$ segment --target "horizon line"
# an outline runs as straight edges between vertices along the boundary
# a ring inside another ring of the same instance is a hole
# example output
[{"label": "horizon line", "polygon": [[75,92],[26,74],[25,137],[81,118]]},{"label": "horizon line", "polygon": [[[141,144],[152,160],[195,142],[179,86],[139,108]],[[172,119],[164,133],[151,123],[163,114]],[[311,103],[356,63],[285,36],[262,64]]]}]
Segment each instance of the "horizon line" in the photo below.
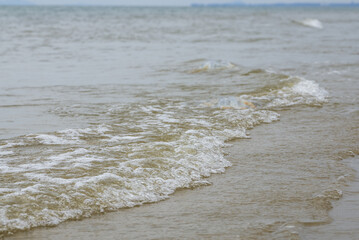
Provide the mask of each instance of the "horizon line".
[{"label": "horizon line", "polygon": [[244,7],[269,6],[308,6],[319,7],[324,6],[322,7],[329,6],[359,6],[359,2],[341,3],[336,2],[330,3],[317,3],[319,2],[309,3],[310,2],[304,3],[297,2],[291,3],[242,3],[238,2],[230,3],[210,3],[208,4],[194,3],[186,5],[137,5],[115,4],[83,4],[79,3],[69,4],[41,4],[28,2],[22,3],[3,3],[2,4],[0,0],[0,6],[78,6],[101,7],[157,7],[235,7],[246,6]]}]

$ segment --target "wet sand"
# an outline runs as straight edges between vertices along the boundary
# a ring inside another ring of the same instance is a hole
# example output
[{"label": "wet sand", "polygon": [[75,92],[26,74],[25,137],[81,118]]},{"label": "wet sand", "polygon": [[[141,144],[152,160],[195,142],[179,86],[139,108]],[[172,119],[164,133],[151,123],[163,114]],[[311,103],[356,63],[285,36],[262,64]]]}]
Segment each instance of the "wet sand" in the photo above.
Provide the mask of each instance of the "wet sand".
[{"label": "wet sand", "polygon": [[[326,111],[314,108],[298,110],[296,114],[281,112],[281,121],[272,124],[259,126],[250,132],[251,139],[236,140],[231,147],[226,149],[227,157],[233,164],[224,174],[214,175],[208,179],[213,185],[201,187],[191,190],[187,189],[178,191],[167,200],[161,202],[99,215],[80,221],[69,221],[52,228],[40,228],[30,231],[18,233],[5,239],[29,239],[51,239],[55,240],[72,239],[236,239],[350,239],[358,233],[355,227],[359,221],[354,217],[358,215],[359,185],[357,180],[345,190],[343,199],[334,203],[336,207],[331,214],[335,221],[328,215],[328,209],[324,207],[318,209],[306,201],[314,194],[326,189],[326,183],[348,170],[343,161],[333,159],[335,147],[343,149],[346,143],[337,141],[340,130],[336,131],[337,119],[333,118],[318,126],[318,121]],[[316,168],[329,168],[334,169],[331,176],[316,176],[324,180],[317,186],[310,185],[310,174],[317,175]],[[291,169],[291,161],[303,161],[303,159],[311,159],[311,165],[300,169]],[[325,165],[315,159],[330,158]],[[261,181],[253,185],[259,189],[250,189],[252,181]],[[260,167],[269,162],[273,168]],[[324,135],[330,128],[332,134]],[[246,171],[240,166],[246,163]],[[302,176],[307,171],[308,177]],[[298,189],[297,184],[303,185]],[[283,177],[282,174],[291,175]]]},{"label": "wet sand", "polygon": [[333,204],[334,207],[332,211],[330,211],[330,216],[334,219],[330,224],[313,227],[306,229],[303,235],[303,239],[332,239],[335,235],[335,239],[348,240],[354,240],[358,239],[359,233],[358,220],[359,222],[359,159],[357,158],[346,159],[345,161],[349,166],[356,170],[357,173],[354,181],[349,183],[351,184],[345,188],[343,192],[343,198],[339,201]]}]

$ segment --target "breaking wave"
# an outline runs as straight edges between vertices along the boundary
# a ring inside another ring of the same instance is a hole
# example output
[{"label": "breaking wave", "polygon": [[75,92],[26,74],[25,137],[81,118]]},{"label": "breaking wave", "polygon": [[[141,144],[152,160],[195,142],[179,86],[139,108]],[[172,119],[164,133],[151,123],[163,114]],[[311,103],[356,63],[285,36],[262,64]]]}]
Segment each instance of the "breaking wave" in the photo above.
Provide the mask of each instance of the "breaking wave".
[{"label": "breaking wave", "polygon": [[209,94],[206,99],[202,95],[179,98],[157,98],[135,103],[115,104],[97,109],[101,114],[102,123],[92,125],[87,128],[67,129],[60,131],[27,135],[0,141],[0,171],[4,180],[0,192],[0,199],[2,206],[0,212],[0,232],[5,234],[38,226],[51,226],[70,219],[80,219],[98,213],[164,200],[177,189],[194,187],[210,184],[205,178],[212,174],[224,172],[232,164],[225,158],[223,150],[230,140],[237,138],[249,138],[247,130],[263,123],[269,123],[279,120],[278,108],[300,105],[318,106],[325,103],[328,93],[315,82],[298,77],[287,76],[263,70],[248,70],[224,61],[204,63],[201,71],[216,69],[235,69],[241,83],[250,85],[252,77],[263,79],[263,85],[242,90],[238,87],[238,93],[232,94],[236,86],[225,82],[228,93],[218,92],[218,87],[212,87],[204,82],[196,84],[197,90],[203,87]]}]

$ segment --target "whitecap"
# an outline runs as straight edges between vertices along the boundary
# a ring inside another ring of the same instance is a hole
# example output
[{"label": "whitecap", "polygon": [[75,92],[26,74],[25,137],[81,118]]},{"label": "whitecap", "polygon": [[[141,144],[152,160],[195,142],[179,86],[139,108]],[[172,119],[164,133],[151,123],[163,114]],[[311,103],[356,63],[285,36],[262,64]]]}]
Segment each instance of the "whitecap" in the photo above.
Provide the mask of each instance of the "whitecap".
[{"label": "whitecap", "polygon": [[308,18],[309,19],[305,19],[301,21],[296,21],[300,24],[304,26],[305,26],[318,29],[323,29],[323,25],[318,19],[314,19]]}]

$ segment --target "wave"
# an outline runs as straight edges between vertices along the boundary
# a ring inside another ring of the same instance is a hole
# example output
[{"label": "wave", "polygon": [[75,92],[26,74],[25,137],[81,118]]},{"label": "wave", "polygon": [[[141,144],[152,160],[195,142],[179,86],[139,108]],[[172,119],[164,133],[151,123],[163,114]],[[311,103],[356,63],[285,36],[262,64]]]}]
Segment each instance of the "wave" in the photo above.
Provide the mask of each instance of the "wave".
[{"label": "wave", "polygon": [[[177,189],[194,187],[211,184],[205,179],[212,174],[224,172],[232,164],[225,158],[223,150],[230,140],[237,138],[248,138],[247,130],[260,124],[278,121],[280,117],[277,109],[299,105],[319,106],[327,101],[328,93],[315,82],[301,78],[258,69],[249,71],[233,64],[242,83],[247,79],[249,85],[253,78],[262,78],[264,85],[233,95],[234,86],[228,86],[229,93],[223,96],[223,91],[217,93],[218,85],[212,88],[207,84],[202,87],[210,94],[206,100],[203,95],[192,96],[180,100],[168,98],[152,98],[147,101],[107,106],[105,111],[101,105],[101,123],[85,128],[69,129],[53,132],[26,135],[0,141],[0,171],[4,180],[0,189],[0,200],[3,204],[0,210],[0,233],[6,234],[39,226],[53,226],[70,219],[80,219],[98,213],[164,200]],[[228,62],[212,64],[212,69],[233,68]],[[202,89],[200,85],[188,89]]]},{"label": "wave", "polygon": [[230,62],[221,60],[209,60],[211,61],[206,61],[203,65],[193,70],[192,69],[192,73],[196,73],[210,71],[215,71],[231,69],[236,67],[236,65]]},{"label": "wave", "polygon": [[265,88],[269,90],[264,94],[260,92],[254,94],[249,96],[241,96],[246,97],[247,101],[256,102],[266,109],[277,109],[282,107],[286,107],[298,105],[320,106],[326,102],[329,95],[327,91],[322,88],[314,81],[298,77],[288,77],[288,79],[283,83],[281,88],[276,89],[270,86]]},{"label": "wave", "polygon": [[299,24],[305,26],[318,29],[323,29],[323,24],[317,19],[313,19],[307,18],[309,19],[305,19],[301,21],[294,21],[294,22]]}]

